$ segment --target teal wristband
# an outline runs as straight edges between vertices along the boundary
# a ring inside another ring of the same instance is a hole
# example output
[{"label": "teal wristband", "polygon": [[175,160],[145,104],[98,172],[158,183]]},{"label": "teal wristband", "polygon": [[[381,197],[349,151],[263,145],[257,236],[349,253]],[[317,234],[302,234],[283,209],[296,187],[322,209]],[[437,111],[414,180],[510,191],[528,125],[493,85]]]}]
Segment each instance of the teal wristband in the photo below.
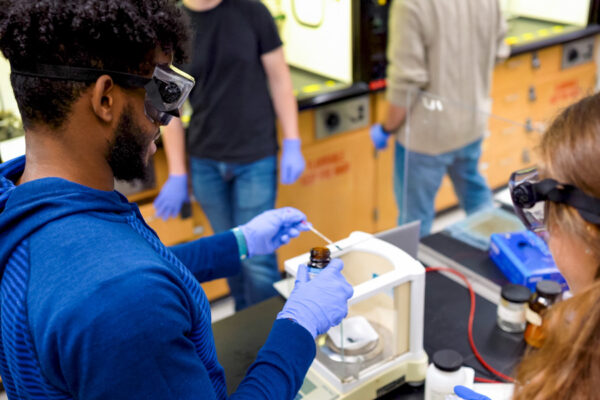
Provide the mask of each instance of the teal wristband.
[{"label": "teal wristband", "polygon": [[238,247],[240,260],[245,260],[248,256],[248,252],[247,245],[245,237],[243,233],[239,227],[234,227],[232,231],[236,239],[236,240]]}]

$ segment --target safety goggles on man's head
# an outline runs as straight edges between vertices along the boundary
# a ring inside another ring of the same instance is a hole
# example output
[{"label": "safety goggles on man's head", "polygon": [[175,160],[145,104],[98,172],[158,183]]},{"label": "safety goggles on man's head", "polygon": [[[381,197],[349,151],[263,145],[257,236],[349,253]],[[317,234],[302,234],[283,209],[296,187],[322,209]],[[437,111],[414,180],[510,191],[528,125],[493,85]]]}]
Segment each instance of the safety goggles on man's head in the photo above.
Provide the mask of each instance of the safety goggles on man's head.
[{"label": "safety goggles on man's head", "polygon": [[513,172],[510,178],[509,188],[514,207],[516,213],[527,228],[536,232],[542,231],[546,229],[548,207],[547,201],[566,204],[575,208],[584,220],[593,224],[600,224],[600,199],[588,195],[574,185],[560,183],[552,179],[546,179],[540,180],[536,167]]},{"label": "safety goggles on man's head", "polygon": [[180,117],[179,110],[183,105],[195,83],[194,78],[184,72],[169,64],[156,65],[152,78],[122,72],[88,68],[73,67],[61,65],[49,65],[39,64],[25,70],[13,68],[12,73],[20,75],[31,76],[42,78],[86,82],[92,82],[102,75],[109,75],[118,84],[125,87],[134,87],[146,89],[145,104],[145,113],[150,120],[161,125],[167,125],[173,116]]}]

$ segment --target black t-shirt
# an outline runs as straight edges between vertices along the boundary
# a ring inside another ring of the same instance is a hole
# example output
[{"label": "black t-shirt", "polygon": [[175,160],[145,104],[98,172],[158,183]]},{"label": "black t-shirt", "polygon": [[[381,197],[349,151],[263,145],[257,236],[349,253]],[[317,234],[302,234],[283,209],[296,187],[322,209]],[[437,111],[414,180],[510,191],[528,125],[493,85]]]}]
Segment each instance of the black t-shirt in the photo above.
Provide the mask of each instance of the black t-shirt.
[{"label": "black t-shirt", "polygon": [[193,34],[193,44],[190,62],[182,68],[196,79],[196,84],[189,98],[193,111],[186,138],[187,151],[191,156],[229,162],[251,162],[277,153],[277,144],[274,109],[269,92],[267,79],[260,56],[277,48],[282,44],[270,12],[262,3],[256,0],[223,0],[214,9],[198,12],[184,8],[190,18]]}]

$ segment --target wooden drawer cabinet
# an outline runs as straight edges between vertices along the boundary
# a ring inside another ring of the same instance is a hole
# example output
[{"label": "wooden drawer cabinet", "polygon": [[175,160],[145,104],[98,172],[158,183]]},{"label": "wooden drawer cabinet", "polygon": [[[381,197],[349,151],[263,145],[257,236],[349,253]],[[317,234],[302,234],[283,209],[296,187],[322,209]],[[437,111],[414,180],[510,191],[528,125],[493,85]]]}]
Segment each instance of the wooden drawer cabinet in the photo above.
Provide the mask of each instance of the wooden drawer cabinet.
[{"label": "wooden drawer cabinet", "polygon": [[493,97],[496,97],[496,93],[505,92],[510,89],[519,88],[523,87],[523,82],[530,82],[533,77],[533,71],[531,65],[531,54],[527,53],[514,57],[509,58],[502,63],[497,65],[494,70],[493,75],[491,92]]},{"label": "wooden drawer cabinet", "polygon": [[[370,232],[375,230],[374,222],[375,196],[374,189],[375,163],[370,136],[367,128],[332,136],[303,147],[303,153],[306,163],[306,169],[298,181],[292,185],[279,185],[278,192],[277,206],[293,206],[303,211],[316,228],[335,241],[347,237],[352,231],[359,230]],[[315,245],[322,245],[324,241],[309,231],[279,250],[280,261],[305,252]]]},{"label": "wooden drawer cabinet", "polygon": [[533,83],[535,83],[539,80],[542,80],[561,71],[562,53],[562,46],[553,46],[548,48],[543,49],[536,52],[530,53]]},{"label": "wooden drawer cabinet", "polygon": [[584,97],[593,93],[596,83],[596,65],[593,63],[587,63],[561,72],[550,76],[532,86],[535,91],[535,101],[531,102],[531,116],[535,121],[548,123],[566,107]]},{"label": "wooden drawer cabinet", "polygon": [[499,93],[504,93],[510,90],[515,89],[519,90],[539,80],[543,80],[561,70],[562,50],[562,46],[559,45],[529,53],[519,55],[508,59],[496,66],[493,75],[492,88],[491,93],[494,98]]}]

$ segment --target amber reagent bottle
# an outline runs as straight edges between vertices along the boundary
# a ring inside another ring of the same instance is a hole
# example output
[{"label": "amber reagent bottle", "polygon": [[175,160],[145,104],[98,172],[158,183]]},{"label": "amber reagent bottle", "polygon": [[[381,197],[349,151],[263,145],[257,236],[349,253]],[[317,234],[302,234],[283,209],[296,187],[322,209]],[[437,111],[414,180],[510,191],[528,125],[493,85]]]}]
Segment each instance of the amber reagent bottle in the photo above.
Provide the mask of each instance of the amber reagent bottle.
[{"label": "amber reagent bottle", "polygon": [[310,252],[310,261],[308,265],[309,274],[310,280],[319,273],[321,272],[321,270],[327,266],[331,260],[331,255],[330,250],[326,247],[313,247]]},{"label": "amber reagent bottle", "polygon": [[547,311],[557,300],[562,291],[561,285],[556,282],[547,280],[541,280],[536,285],[536,291],[530,300],[526,312],[526,316],[527,324],[524,335],[525,341],[531,346],[537,348],[541,347],[545,338],[544,318]]}]

